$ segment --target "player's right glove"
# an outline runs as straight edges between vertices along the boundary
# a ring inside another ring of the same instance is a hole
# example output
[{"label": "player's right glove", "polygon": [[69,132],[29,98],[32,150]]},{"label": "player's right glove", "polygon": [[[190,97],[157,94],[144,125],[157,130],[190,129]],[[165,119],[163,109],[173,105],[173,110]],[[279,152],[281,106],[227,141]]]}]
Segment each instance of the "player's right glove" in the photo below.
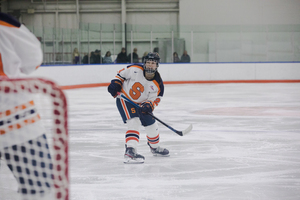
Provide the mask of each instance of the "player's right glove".
[{"label": "player's right glove", "polygon": [[118,95],[116,94],[121,91],[122,87],[122,82],[116,79],[112,80],[110,85],[108,87],[108,91],[114,98]]}]

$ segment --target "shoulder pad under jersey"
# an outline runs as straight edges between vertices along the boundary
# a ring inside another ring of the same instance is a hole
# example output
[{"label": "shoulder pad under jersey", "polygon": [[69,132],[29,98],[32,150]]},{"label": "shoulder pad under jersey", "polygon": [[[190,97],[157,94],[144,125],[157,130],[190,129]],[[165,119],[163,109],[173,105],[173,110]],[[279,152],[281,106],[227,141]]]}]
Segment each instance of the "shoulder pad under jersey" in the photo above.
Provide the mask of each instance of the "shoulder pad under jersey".
[{"label": "shoulder pad under jersey", "polygon": [[18,27],[18,29],[21,25],[21,23],[16,20],[16,19],[9,15],[4,13],[0,12],[0,25],[8,26],[13,27]]},{"label": "shoulder pad under jersey", "polygon": [[144,70],[143,66],[138,64],[133,64],[135,65],[130,65],[126,67],[129,68],[134,68],[132,67],[138,68],[142,70]]}]

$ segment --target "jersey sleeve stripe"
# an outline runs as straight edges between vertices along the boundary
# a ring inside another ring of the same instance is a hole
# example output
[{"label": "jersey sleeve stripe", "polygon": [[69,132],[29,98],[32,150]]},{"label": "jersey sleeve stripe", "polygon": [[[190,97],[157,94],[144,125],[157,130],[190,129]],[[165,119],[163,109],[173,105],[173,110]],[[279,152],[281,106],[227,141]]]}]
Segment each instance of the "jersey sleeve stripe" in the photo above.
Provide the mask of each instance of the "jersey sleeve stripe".
[{"label": "jersey sleeve stripe", "polygon": [[126,78],[121,76],[119,72],[116,76],[117,80],[118,79],[123,83],[126,79]]},{"label": "jersey sleeve stripe", "polygon": [[161,90],[160,86],[156,80],[153,80],[153,83],[157,86],[158,90],[157,95],[158,97],[159,95],[161,91]]},{"label": "jersey sleeve stripe", "polygon": [[118,76],[115,77],[123,83],[124,81],[124,79],[123,79]]}]

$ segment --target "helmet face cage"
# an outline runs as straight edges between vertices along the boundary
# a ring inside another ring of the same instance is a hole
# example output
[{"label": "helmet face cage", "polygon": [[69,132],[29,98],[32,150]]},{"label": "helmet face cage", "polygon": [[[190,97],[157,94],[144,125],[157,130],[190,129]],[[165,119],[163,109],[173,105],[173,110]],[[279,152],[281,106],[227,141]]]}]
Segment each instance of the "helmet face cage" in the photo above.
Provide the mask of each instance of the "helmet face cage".
[{"label": "helmet face cage", "polygon": [[156,62],[157,66],[158,67],[159,67],[160,59],[159,55],[157,54],[159,53],[150,53],[152,52],[148,53],[146,57],[145,56],[144,64],[144,68],[145,72],[150,73],[155,73],[157,71],[157,67],[156,69],[150,69],[146,67],[146,62],[148,61],[152,61]]}]

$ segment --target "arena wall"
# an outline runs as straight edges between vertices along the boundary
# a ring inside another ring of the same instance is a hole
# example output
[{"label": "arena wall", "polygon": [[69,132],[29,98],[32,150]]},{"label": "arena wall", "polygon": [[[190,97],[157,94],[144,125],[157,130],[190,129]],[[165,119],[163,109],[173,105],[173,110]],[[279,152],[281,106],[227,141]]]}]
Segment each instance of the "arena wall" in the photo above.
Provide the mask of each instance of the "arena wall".
[{"label": "arena wall", "polygon": [[[160,64],[159,71],[163,79],[166,84],[171,83],[219,83],[242,82],[300,82],[300,62],[295,63],[206,63],[172,64]],[[38,77],[47,78],[54,81],[65,88],[73,88],[99,86],[107,86],[111,79],[113,79],[119,70],[127,66],[127,64],[111,64],[109,65],[81,65],[49,66],[41,66],[40,68],[30,75],[30,77]]]}]

